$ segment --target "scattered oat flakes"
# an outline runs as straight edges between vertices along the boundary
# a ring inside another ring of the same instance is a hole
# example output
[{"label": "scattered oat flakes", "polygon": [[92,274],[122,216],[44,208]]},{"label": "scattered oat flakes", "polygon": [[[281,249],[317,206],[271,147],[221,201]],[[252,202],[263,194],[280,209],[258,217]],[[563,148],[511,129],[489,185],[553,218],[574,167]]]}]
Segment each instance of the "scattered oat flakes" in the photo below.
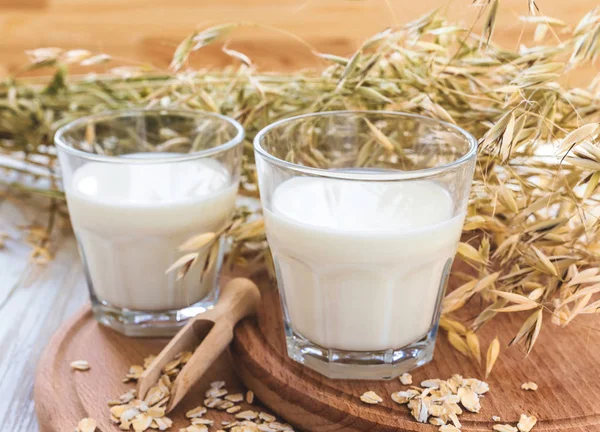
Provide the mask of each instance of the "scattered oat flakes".
[{"label": "scattered oat flakes", "polygon": [[88,362],[84,360],[77,360],[70,363],[70,367],[74,370],[82,371],[86,371],[90,369],[90,366]]},{"label": "scattered oat flakes", "polygon": [[130,390],[119,397],[119,400],[124,404],[125,404],[135,399],[135,397],[137,393],[136,389],[130,389]]},{"label": "scattered oat flakes", "polygon": [[448,415],[455,427],[460,429],[462,426],[462,425],[459,420],[457,414],[454,412],[452,412]]},{"label": "scattered oat flakes", "polygon": [[492,416],[492,420],[495,422],[497,422],[501,421],[501,418],[498,416]]},{"label": "scattered oat flakes", "polygon": [[525,414],[521,414],[521,416],[518,424],[517,425],[518,430],[522,432],[530,432],[537,422],[537,418],[534,416],[528,416]]},{"label": "scattered oat flakes", "polygon": [[521,385],[521,389],[531,391],[537,391],[538,389],[538,385],[534,382],[526,382]]},{"label": "scattered oat flakes", "polygon": [[468,379],[464,380],[464,384],[468,385],[473,391],[479,395],[485,394],[485,393],[489,391],[489,386],[486,382],[471,378],[472,379]]},{"label": "scattered oat flakes", "polygon": [[430,404],[428,408],[429,412],[429,415],[434,417],[442,417],[446,415],[448,410],[446,406],[434,404]]},{"label": "scattered oat flakes", "polygon": [[423,398],[418,397],[410,400],[408,406],[411,411],[411,413],[416,420],[421,423],[427,423],[429,415],[428,410],[430,401],[427,397]]},{"label": "scattered oat flakes", "polygon": [[243,394],[241,393],[237,393],[233,394],[229,394],[225,396],[225,399],[230,401],[236,403],[242,402],[244,399]]},{"label": "scattered oat flakes", "polygon": [[180,359],[182,363],[183,364],[187,363],[191,358],[193,354],[191,351],[184,351],[176,355],[176,358]]},{"label": "scattered oat flakes", "polygon": [[199,406],[195,408],[186,412],[185,416],[188,418],[194,418],[203,416],[207,411],[207,409],[201,406]]},{"label": "scattered oat flakes", "polygon": [[[170,398],[173,381],[191,356],[191,352],[185,352],[178,355],[163,368],[161,376],[155,386],[149,390],[144,400],[137,399],[136,389],[131,389],[117,399],[108,401],[110,412],[110,419],[122,430],[134,430],[134,432],[143,432],[151,429],[163,431],[170,430],[173,424],[172,420],[165,416],[166,408]],[[207,397],[204,402],[204,406],[200,406],[186,412],[186,416],[191,424],[184,428],[180,428],[179,432],[208,432],[215,421],[201,417],[207,412],[207,408],[224,411],[235,416],[237,420],[232,422],[222,421],[220,432],[293,432],[292,425],[277,422],[276,417],[267,413],[248,410],[241,412],[241,406],[236,404],[244,401],[243,393],[228,394],[225,381],[213,381],[206,393]],[[144,367],[135,365],[131,367],[124,381],[137,381],[146,368],[151,364],[155,357],[151,356],[144,360]],[[249,390],[246,395],[246,403],[252,403],[255,395]],[[92,432],[92,429],[83,431],[76,432]]]},{"label": "scattered oat flakes", "polygon": [[155,359],[156,357],[155,355],[151,355],[147,357],[144,360],[143,368],[146,369],[148,368]]},{"label": "scattered oat flakes", "polygon": [[460,429],[452,425],[443,425],[437,430],[440,432],[460,432]]},{"label": "scattered oat flakes", "polygon": [[204,425],[191,425],[184,429],[180,429],[180,432],[182,431],[187,432],[208,432],[208,428]]},{"label": "scattered oat flakes", "polygon": [[367,391],[361,395],[360,400],[365,403],[370,404],[377,404],[382,402],[384,400],[378,395],[372,391]]},{"label": "scattered oat flakes", "polygon": [[134,431],[138,432],[142,432],[148,429],[149,429],[153,419],[151,417],[144,413],[140,413],[133,418],[131,424],[133,427]]},{"label": "scattered oat flakes", "polygon": [[212,426],[214,423],[214,421],[209,419],[199,418],[194,418],[190,420],[193,425],[203,425]]},{"label": "scattered oat flakes", "polygon": [[479,396],[475,392],[469,388],[462,387],[458,389],[458,395],[460,398],[461,404],[469,411],[474,413],[478,413],[480,411],[481,407],[479,400]]},{"label": "scattered oat flakes", "polygon": [[230,401],[224,400],[222,401],[216,405],[216,408],[219,410],[226,410],[234,406],[234,403]]},{"label": "scattered oat flakes", "polygon": [[[154,418],[153,420],[157,427],[161,431],[169,429],[172,425],[172,420],[167,417],[161,417],[159,418]],[[151,428],[155,428],[152,426],[151,424]]]},{"label": "scattered oat flakes", "polygon": [[276,421],[276,417],[267,413],[263,412],[262,411],[259,415],[259,418],[265,422],[267,423],[271,423]]},{"label": "scattered oat flakes", "polygon": [[413,381],[412,379],[412,375],[408,373],[403,373],[399,378],[399,379],[403,385],[411,385]]},{"label": "scattered oat flakes", "polygon": [[455,374],[449,380],[433,379],[423,380],[420,387],[413,387],[405,391],[396,392],[391,394],[392,400],[399,404],[407,404],[412,416],[420,423],[429,423],[436,426],[444,426],[451,423],[456,428],[460,429],[462,425],[457,417],[463,413],[460,403],[467,410],[471,412],[479,412],[481,408],[479,396],[489,391],[489,384],[471,377],[466,379],[459,375]]},{"label": "scattered oat flakes", "polygon": [[429,418],[429,423],[435,426],[441,426],[446,424],[446,422],[444,419],[432,416],[432,417]]},{"label": "scattered oat flakes", "polygon": [[429,379],[421,382],[421,387],[435,389],[439,389],[442,382],[442,380],[438,379]]},{"label": "scattered oat flakes", "polygon": [[493,426],[493,430],[497,432],[519,432],[517,428],[509,425],[508,424],[504,424],[502,425],[495,425]]},{"label": "scattered oat flakes", "polygon": [[150,416],[154,418],[159,418],[164,417],[166,411],[164,407],[154,406],[156,407],[151,407],[146,409],[145,412]]},{"label": "scattered oat flakes", "polygon": [[[144,400],[137,399],[136,389],[131,389],[116,400],[109,401],[110,412],[111,420],[118,425],[121,430],[130,430],[132,427],[135,432],[142,432],[151,428],[163,431],[171,428],[173,422],[167,417],[165,417],[166,407],[170,397],[170,391],[172,384],[171,379],[163,370],[163,374],[158,381],[155,386],[150,389]],[[147,366],[151,364],[155,357],[151,355],[144,360],[144,367],[136,365],[131,366],[128,373],[123,381],[127,382],[132,381],[137,381]],[[180,355],[177,357],[178,365],[184,364],[185,357]],[[176,375],[180,369],[175,368],[168,371],[176,371],[171,375]]]},{"label": "scattered oat flakes", "polygon": [[215,408],[221,401],[222,403],[222,399],[218,398],[210,397],[206,399],[205,399],[203,403],[205,407],[210,408]]},{"label": "scattered oat flakes", "polygon": [[391,397],[393,401],[399,404],[403,404],[408,403],[408,401],[419,394],[418,390],[410,389],[409,390],[392,393]]},{"label": "scattered oat flakes", "polygon": [[216,398],[220,398],[226,395],[227,395],[228,391],[226,389],[222,388],[210,388],[204,393],[207,398],[211,397]]},{"label": "scattered oat flakes", "polygon": [[123,382],[136,381],[139,379],[145,369],[144,367],[137,365],[132,365],[129,370],[129,372],[128,372],[123,380]]},{"label": "scattered oat flakes", "polygon": [[96,431],[97,425],[95,420],[91,418],[83,418],[78,424],[76,430],[76,432],[92,432]]},{"label": "scattered oat flakes", "polygon": [[250,410],[247,410],[236,414],[235,417],[238,419],[249,420],[253,420],[257,418],[258,417],[258,413],[254,411]]},{"label": "scattered oat flakes", "polygon": [[214,381],[210,383],[210,387],[215,389],[219,389],[223,388],[226,384],[225,381]]}]

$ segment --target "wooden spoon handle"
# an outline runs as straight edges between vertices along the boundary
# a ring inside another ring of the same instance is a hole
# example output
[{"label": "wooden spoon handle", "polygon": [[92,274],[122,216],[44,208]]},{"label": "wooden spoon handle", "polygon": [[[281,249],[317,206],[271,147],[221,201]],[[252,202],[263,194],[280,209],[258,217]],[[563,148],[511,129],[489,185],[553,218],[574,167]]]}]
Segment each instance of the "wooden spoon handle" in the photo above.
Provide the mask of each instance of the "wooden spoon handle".
[{"label": "wooden spoon handle", "polygon": [[223,320],[232,324],[232,328],[239,321],[249,315],[256,313],[260,300],[260,292],[258,288],[250,279],[239,277],[230,280],[220,291],[218,302],[214,308],[202,314],[197,316],[197,319],[210,320],[215,322]]},{"label": "wooden spoon handle", "polygon": [[137,394],[140,399],[144,399],[147,393],[157,382],[160,377],[163,367],[173,360],[178,353],[185,351],[190,351],[199,341],[193,326],[195,320],[191,319],[171,340],[167,346],[162,350],[142,374],[138,380],[137,387]]},{"label": "wooden spoon handle", "polygon": [[[221,292],[217,306],[207,314],[215,321],[215,325],[208,333],[177,377],[173,385],[167,411],[171,411],[190,389],[203,375],[206,371],[229,345],[233,338],[233,329],[238,321],[256,312],[260,299],[260,292],[257,286],[249,279],[241,278],[235,278],[228,283]],[[195,326],[201,322],[194,322]]]},{"label": "wooden spoon handle", "polygon": [[163,367],[172,360],[179,353],[183,351],[192,351],[212,330],[212,322],[223,320],[226,325],[233,328],[238,321],[248,315],[256,312],[260,299],[260,292],[254,283],[248,279],[242,278],[236,278],[229,281],[221,291],[218,302],[214,309],[200,314],[192,319],[178,332],[139,378],[137,388],[139,397],[143,399],[150,388],[155,385],[159,378]]}]

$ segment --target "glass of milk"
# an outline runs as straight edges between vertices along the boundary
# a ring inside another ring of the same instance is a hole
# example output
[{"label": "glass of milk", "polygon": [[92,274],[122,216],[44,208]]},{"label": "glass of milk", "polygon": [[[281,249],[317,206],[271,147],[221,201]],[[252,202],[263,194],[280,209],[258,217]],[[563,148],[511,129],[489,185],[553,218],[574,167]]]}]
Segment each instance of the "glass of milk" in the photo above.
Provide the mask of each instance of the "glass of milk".
[{"label": "glass of milk", "polygon": [[260,131],[254,142],[257,169],[267,235],[274,261],[285,323],[288,353],[291,358],[331,378],[358,379],[389,379],[426,363],[432,359],[440,314],[441,301],[462,229],[476,158],[477,141],[468,133],[455,125],[420,116],[395,112],[363,111],[338,111],[299,116],[279,121]]},{"label": "glass of milk", "polygon": [[55,137],[70,216],[85,271],[95,317],[99,322],[127,335],[136,336],[164,336],[174,334],[188,319],[212,306],[218,294],[218,276],[222,255],[222,246],[208,271],[203,272],[210,247],[206,247],[187,275],[178,280],[176,271],[167,273],[167,269],[179,258],[188,252],[179,251],[179,246],[192,236],[208,232],[217,232],[227,224],[234,210],[239,180],[244,134],[242,126],[232,119],[216,114],[194,111],[153,109],[110,112],[77,119],[59,129]]}]

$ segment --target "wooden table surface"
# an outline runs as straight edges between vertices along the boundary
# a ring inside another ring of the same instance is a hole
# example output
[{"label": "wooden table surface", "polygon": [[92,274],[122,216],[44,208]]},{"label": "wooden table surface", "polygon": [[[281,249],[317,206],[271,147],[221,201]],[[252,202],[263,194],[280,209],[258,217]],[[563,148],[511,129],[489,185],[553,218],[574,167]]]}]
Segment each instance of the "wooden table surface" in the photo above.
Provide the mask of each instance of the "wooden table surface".
[{"label": "wooden table surface", "polygon": [[[487,0],[200,0],[0,0],[0,76],[19,70],[26,60],[24,51],[40,47],[85,48],[164,67],[169,64],[174,47],[195,28],[226,22],[246,21],[275,27],[299,36],[323,52],[347,55],[365,38],[387,27],[407,22],[440,6],[452,17],[471,24],[479,9],[473,3],[483,3]],[[254,28],[245,30],[236,30],[232,36],[231,47],[247,54],[260,66],[270,69],[292,69],[318,64],[308,49],[290,37],[265,29]],[[517,17],[528,14],[527,0],[502,0],[494,40],[514,46],[524,26]],[[597,4],[597,0],[536,0],[543,13],[573,24]],[[198,64],[204,66],[221,66],[229,59],[216,47],[207,47],[196,58]]]},{"label": "wooden table surface", "polygon": [[[212,2],[193,0],[0,0],[0,76],[16,71],[25,60],[24,50],[45,46],[93,49],[162,66],[168,65],[174,46],[196,26],[241,20],[260,22],[294,32],[323,51],[347,54],[364,38],[388,26],[408,21],[440,4],[446,4],[445,0],[253,0],[221,0]],[[32,396],[34,371],[40,354],[57,327],[86,301],[88,296],[74,238],[68,229],[56,235],[53,243],[55,256],[52,262],[38,267],[29,260],[31,249],[20,240],[24,234],[18,225],[45,221],[43,212],[38,207],[17,205],[0,190],[0,232],[6,232],[12,237],[0,253],[0,398],[0,431],[31,432],[38,430]],[[291,39],[273,32],[257,29],[236,33],[232,46],[254,58],[261,67],[272,69],[294,69],[314,65],[310,52]],[[522,29],[516,17],[527,13],[526,0],[505,0],[495,36],[505,44],[514,43]],[[543,12],[574,23],[586,12],[597,4],[597,0],[537,0]],[[452,15],[462,17],[468,22],[475,12],[470,0],[453,0]],[[207,49],[199,61],[203,65],[222,65],[225,59],[218,49]]]}]

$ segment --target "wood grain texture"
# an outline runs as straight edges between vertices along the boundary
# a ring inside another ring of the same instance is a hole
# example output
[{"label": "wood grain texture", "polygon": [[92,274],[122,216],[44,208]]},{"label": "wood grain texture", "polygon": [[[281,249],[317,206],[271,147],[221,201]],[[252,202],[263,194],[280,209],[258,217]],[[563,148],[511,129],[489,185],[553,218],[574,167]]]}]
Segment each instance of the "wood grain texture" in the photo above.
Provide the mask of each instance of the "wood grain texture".
[{"label": "wood grain texture", "polygon": [[[287,359],[277,290],[264,281],[261,285],[263,299],[257,320],[243,321],[236,329],[234,342],[231,349],[233,369],[227,356],[219,358],[206,374],[172,413],[176,428],[185,425],[184,412],[202,403],[204,391],[211,380],[224,379],[235,392],[244,389],[233,373],[234,368],[246,386],[252,389],[260,400],[275,413],[305,431],[367,431],[380,432],[395,431],[434,432],[436,427],[416,423],[408,414],[406,407],[395,405],[388,396],[393,392],[405,388],[396,380],[382,382],[329,380]],[[582,321],[561,331],[548,327],[541,334],[539,344],[528,359],[516,348],[504,349],[492,376],[487,380],[492,388],[482,401],[482,411],[478,414],[465,413],[460,417],[464,431],[474,432],[490,431],[493,424],[491,417],[499,414],[503,422],[516,424],[521,413],[538,416],[537,431],[591,432],[600,430],[600,407],[597,403],[600,393],[598,353],[600,349],[600,331],[592,319]],[[40,360],[37,374],[35,395],[37,412],[43,432],[67,430],[81,418],[90,416],[98,421],[101,432],[116,430],[107,417],[106,401],[132,387],[119,381],[131,363],[141,363],[145,356],[158,353],[168,340],[161,339],[134,339],[125,337],[96,323],[87,307],[58,330]],[[413,373],[415,384],[426,378],[439,377],[445,378],[456,372],[468,377],[481,377],[480,368],[450,348],[443,338],[438,341],[436,354],[433,362]],[[514,318],[495,322],[485,330],[484,336],[489,337],[499,334],[504,346],[518,324]],[[373,390],[384,398],[384,402],[376,406],[362,404],[358,397],[367,390]],[[86,359],[93,368],[87,372],[73,372],[68,364],[75,359]],[[537,393],[520,390],[520,384],[527,381],[535,381],[539,386]],[[232,420],[230,415],[211,411],[209,418],[217,420]],[[55,403],[58,394],[62,403]]]},{"label": "wood grain texture", "polygon": [[[0,75],[17,71],[26,61],[24,50],[47,46],[56,46],[66,48],[82,48],[109,53],[117,57],[148,63],[164,68],[169,64],[174,47],[195,28],[224,22],[243,21],[267,25],[291,32],[304,39],[321,51],[347,55],[365,38],[387,27],[407,22],[432,9],[449,5],[448,12],[451,17],[471,23],[478,10],[471,0],[423,0],[419,1],[397,0],[255,0],[251,1],[237,0],[204,1],[190,0],[0,0],[0,33],[2,37],[0,56]],[[253,28],[235,31],[230,46],[250,56],[261,68],[274,70],[288,70],[319,64],[307,48],[285,35],[264,29]],[[503,0],[494,39],[506,45],[515,46],[524,25],[516,17],[528,13],[526,0]],[[573,24],[598,3],[594,0],[563,1],[559,0],[537,0],[543,14],[558,17]],[[219,49],[210,47],[195,57],[195,65],[220,66],[230,61]]]},{"label": "wood grain texture", "polygon": [[[263,303],[258,316],[258,326],[246,321],[238,326],[232,349],[232,357],[237,371],[246,385],[253,390],[263,403],[291,423],[311,432],[353,431],[437,431],[436,427],[416,423],[405,406],[396,405],[390,398],[391,393],[405,388],[398,380],[374,381],[330,380],[294,362],[287,357],[278,295],[276,289],[262,291]],[[534,351],[526,359],[518,347],[504,349],[491,376],[487,380],[491,389],[482,400],[482,411],[478,414],[465,413],[460,418],[464,431],[475,432],[491,431],[493,415],[501,416],[502,423],[516,424],[522,412],[539,418],[535,431],[591,432],[600,430],[600,361],[600,326],[596,318],[582,319],[565,329],[559,329],[548,323],[542,331]],[[481,368],[452,349],[444,337],[439,337],[434,360],[413,373],[415,384],[430,378],[447,378],[456,373],[469,377],[483,378]],[[519,318],[508,317],[490,322],[482,331],[482,340],[490,340],[498,334],[504,348],[520,326]],[[385,399],[381,405],[368,405],[360,401],[360,394],[372,390]],[[521,383],[534,380],[539,386],[538,392],[528,392],[521,389]]]}]

